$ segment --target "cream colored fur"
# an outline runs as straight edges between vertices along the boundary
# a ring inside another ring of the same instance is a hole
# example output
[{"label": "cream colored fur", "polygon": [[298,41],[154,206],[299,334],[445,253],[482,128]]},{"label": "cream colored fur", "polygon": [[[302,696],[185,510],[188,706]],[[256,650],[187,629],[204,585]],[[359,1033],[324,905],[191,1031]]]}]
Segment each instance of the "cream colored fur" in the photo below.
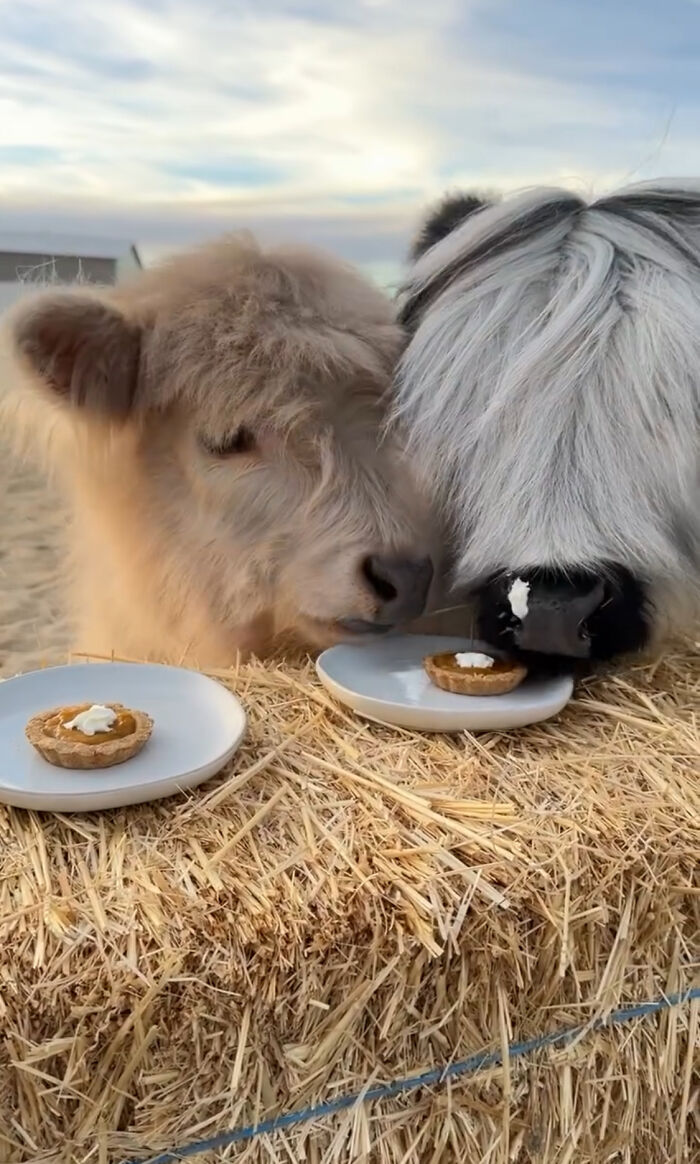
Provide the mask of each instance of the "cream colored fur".
[{"label": "cream colored fur", "polygon": [[[421,555],[431,552],[430,526],[399,450],[380,437],[387,389],[401,341],[389,301],[351,269],[326,256],[295,249],[262,250],[250,239],[236,236],[148,271],[123,289],[52,292],[21,305],[10,322],[11,368],[5,375],[1,413],[28,450],[41,456],[70,505],[77,645],[85,651],[227,666],[240,650],[264,653],[287,639],[318,647],[338,640],[337,619],[346,617],[372,618],[377,603],[359,568],[365,554],[390,552]],[[218,445],[242,426],[254,437],[255,449],[227,457],[212,455],[205,446]]]}]

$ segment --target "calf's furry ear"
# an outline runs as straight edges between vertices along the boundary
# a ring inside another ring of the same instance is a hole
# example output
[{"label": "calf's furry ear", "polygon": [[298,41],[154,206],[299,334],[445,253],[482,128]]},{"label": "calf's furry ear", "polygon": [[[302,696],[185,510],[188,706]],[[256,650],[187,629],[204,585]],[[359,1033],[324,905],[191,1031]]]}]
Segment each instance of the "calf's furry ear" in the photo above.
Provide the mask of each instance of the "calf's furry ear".
[{"label": "calf's furry ear", "polygon": [[16,352],[46,387],[70,404],[107,419],[124,420],[131,410],[137,393],[142,335],[142,329],[126,319],[116,307],[91,296],[65,292],[45,295],[18,310],[12,323],[11,332]]},{"label": "calf's furry ear", "polygon": [[479,194],[460,193],[447,195],[440,203],[429,212],[411,249],[410,258],[414,262],[425,252],[448,235],[468,218],[479,211],[489,206],[493,200]]}]

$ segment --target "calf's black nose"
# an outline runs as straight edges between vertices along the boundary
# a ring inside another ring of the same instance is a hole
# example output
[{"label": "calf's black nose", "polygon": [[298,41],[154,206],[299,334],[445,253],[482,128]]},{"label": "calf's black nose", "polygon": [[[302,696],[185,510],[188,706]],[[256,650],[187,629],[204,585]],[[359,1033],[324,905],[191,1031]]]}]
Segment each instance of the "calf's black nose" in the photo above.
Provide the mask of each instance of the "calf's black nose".
[{"label": "calf's black nose", "polygon": [[429,557],[416,558],[375,554],[366,557],[362,564],[362,574],[366,583],[379,602],[376,611],[376,620],[378,624],[394,625],[411,621],[423,613],[433,575],[433,564]]},{"label": "calf's black nose", "polygon": [[646,583],[620,564],[607,562],[592,568],[578,566],[525,568],[521,573],[505,572],[493,576],[472,592],[477,596],[477,628],[479,637],[508,653],[521,657],[528,665],[547,669],[560,663],[568,665],[605,660],[642,648],[649,639],[653,609]]},{"label": "calf's black nose", "polygon": [[513,629],[513,640],[521,651],[583,659],[589,658],[591,654],[591,641],[586,622],[599,608],[605,597],[605,585],[601,579],[595,581],[585,590],[566,581],[556,584],[532,583],[527,594],[527,612]]}]

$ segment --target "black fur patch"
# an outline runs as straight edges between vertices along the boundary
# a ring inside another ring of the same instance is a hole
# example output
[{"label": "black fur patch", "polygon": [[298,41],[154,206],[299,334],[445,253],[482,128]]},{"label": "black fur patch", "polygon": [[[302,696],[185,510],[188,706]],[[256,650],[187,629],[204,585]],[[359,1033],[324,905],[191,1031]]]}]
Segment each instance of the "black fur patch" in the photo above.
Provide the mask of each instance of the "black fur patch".
[{"label": "black fur patch", "polygon": [[677,227],[682,224],[696,229],[700,223],[700,197],[692,191],[659,189],[633,190],[602,198],[593,204],[593,208],[621,217],[638,228],[658,237],[665,245],[676,249],[693,268],[698,268],[697,256],[694,250],[686,244]]},{"label": "black fur patch", "polygon": [[469,217],[489,205],[489,201],[478,195],[466,194],[452,194],[445,197],[439,205],[430,211],[410,252],[411,261],[415,261],[426,251],[449,234]]},{"label": "black fur patch", "polygon": [[632,190],[602,197],[592,204],[594,208],[626,214],[628,212],[650,212],[665,218],[683,220],[696,224],[700,215],[700,196],[694,192],[680,189],[676,190],[660,188]]},{"label": "black fur patch", "polygon": [[642,650],[649,641],[651,610],[646,586],[622,566],[605,564],[597,574],[589,570],[575,569],[567,571],[542,569],[521,572],[519,576],[533,587],[560,587],[564,585],[586,592],[602,574],[605,580],[606,591],[603,603],[586,621],[586,629],[590,638],[590,658],[583,660],[519,650],[512,635],[518,624],[506,598],[513,576],[504,575],[493,578],[479,590],[478,601],[477,632],[479,639],[492,644],[538,673],[573,672],[584,675],[597,663]]}]

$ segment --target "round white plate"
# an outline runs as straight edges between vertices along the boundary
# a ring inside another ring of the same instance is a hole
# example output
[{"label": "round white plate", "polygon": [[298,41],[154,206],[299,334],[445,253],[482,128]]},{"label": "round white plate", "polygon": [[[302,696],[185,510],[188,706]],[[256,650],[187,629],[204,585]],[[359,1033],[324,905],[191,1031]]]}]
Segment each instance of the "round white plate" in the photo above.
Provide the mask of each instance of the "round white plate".
[{"label": "round white plate", "polygon": [[[112,808],[158,799],[198,785],[221,770],[238,748],[246,729],[246,715],[238,699],[222,685],[197,672],[164,665],[99,662],[63,666],[27,673],[0,683],[0,801],[26,809],[68,812]],[[35,714],[58,706],[82,703],[118,702],[148,713],[154,721],[153,734],[141,753],[123,764],[96,771],[74,771],[54,767],[41,758],[25,737],[25,724]]]},{"label": "round white plate", "polygon": [[569,702],[573,689],[573,679],[567,676],[527,679],[511,693],[487,697],[463,696],[443,691],[432,684],[421,664],[426,655],[488,648],[463,638],[415,635],[404,635],[365,645],[340,645],[325,651],[317,660],[317,672],[324,685],[336,698],[366,718],[390,725],[417,730],[445,732],[513,729],[555,716]]}]

